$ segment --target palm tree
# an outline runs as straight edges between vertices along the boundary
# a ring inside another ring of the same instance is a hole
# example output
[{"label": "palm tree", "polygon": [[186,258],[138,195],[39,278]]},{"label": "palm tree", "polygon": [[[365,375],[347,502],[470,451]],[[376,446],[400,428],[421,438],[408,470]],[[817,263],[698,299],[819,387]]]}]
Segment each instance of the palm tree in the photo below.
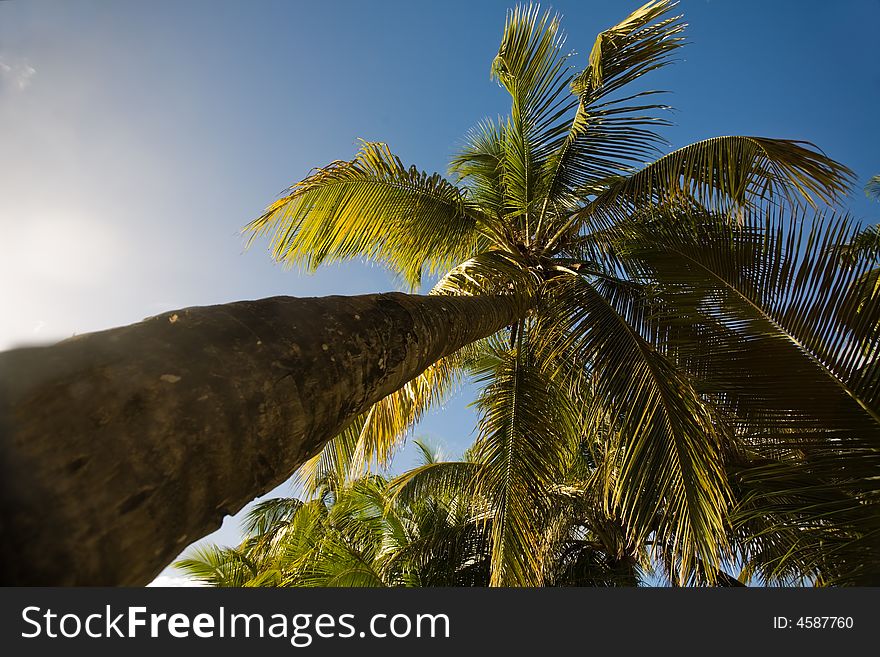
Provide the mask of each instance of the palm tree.
[{"label": "palm tree", "polygon": [[[328,471],[315,483],[307,502],[294,498],[271,499],[255,505],[245,520],[245,538],[238,547],[207,546],[194,550],[175,565],[196,580],[212,586],[419,586],[486,586],[490,580],[491,526],[498,512],[455,472],[481,466],[475,453],[468,451],[460,462],[442,461],[436,452],[417,439],[422,464],[391,482],[379,475],[366,475],[353,480],[344,479],[345,472]],[[587,585],[633,585],[643,580],[645,555],[632,553],[624,543],[623,532],[586,497],[589,487],[577,482],[587,459],[579,458],[573,462],[566,483],[560,484],[544,560],[546,583],[558,586]]]},{"label": "palm tree", "polygon": [[[511,94],[511,115],[479,124],[451,165],[451,180],[405,167],[384,144],[367,143],[352,161],[331,163],[295,185],[248,228],[254,235],[269,234],[275,258],[312,267],[335,260],[361,257],[385,264],[415,289],[425,276],[443,275],[428,297],[329,298],[306,312],[290,298],[191,310],[38,350],[17,350],[0,356],[4,479],[2,524],[16,540],[3,543],[4,582],[140,584],[182,546],[217,525],[222,515],[271,487],[334,437],[312,465],[348,458],[353,470],[389,457],[414,421],[472,370],[485,384],[478,449],[486,466],[471,483],[497,512],[491,523],[491,584],[538,584],[548,577],[537,559],[554,505],[550,492],[571,457],[572,434],[607,435],[610,464],[602,501],[625,530],[628,546],[652,545],[683,581],[712,576],[723,559],[743,554],[773,577],[797,569],[838,578],[827,546],[876,574],[871,548],[877,439],[876,296],[859,282],[868,265],[831,247],[849,243],[858,228],[848,219],[797,209],[836,201],[847,190],[851,173],[806,143],[751,137],[719,137],[661,154],[655,93],[624,88],[667,62],[681,44],[684,25],[666,0],[650,2],[598,37],[583,71],[572,70],[557,17],[530,7],[510,11],[491,74]],[[349,344],[366,366],[343,368]],[[217,412],[191,413],[206,393]],[[197,373],[191,378],[167,370],[169,364]],[[332,395],[308,387],[326,380]],[[388,377],[386,352],[397,356]],[[336,323],[338,340],[324,340]]]},{"label": "palm tree", "polygon": [[[236,549],[211,546],[195,550],[175,565],[197,580],[215,586],[452,586],[485,585],[488,581],[488,542],[485,528],[479,521],[479,510],[468,498],[434,494],[417,498],[396,496],[385,478],[377,475],[365,476],[353,481],[340,480],[335,473],[328,473],[317,485],[309,501],[303,502],[295,498],[272,499],[253,506],[245,521],[246,539]],[[423,443],[417,443],[427,464],[437,456]]]},{"label": "palm tree", "polygon": [[[817,208],[843,198],[853,175],[805,142],[754,137],[719,136],[660,155],[662,120],[653,90],[627,92],[626,87],[666,64],[683,42],[684,23],[667,0],[651,1],[597,37],[584,70],[573,70],[558,18],[533,6],[509,11],[492,75],[512,97],[509,116],[480,122],[450,165],[451,179],[406,167],[383,143],[365,143],[353,160],[332,162],[293,186],[247,228],[255,236],[268,234],[275,259],[313,269],[327,262],[360,257],[384,264],[412,288],[443,272],[431,294],[466,296],[515,291],[532,300],[506,332],[445,357],[374,406],[314,458],[311,469],[345,460],[355,474],[375,459],[385,463],[411,426],[465,374],[474,374],[484,387],[478,442],[480,468],[470,468],[468,483],[495,509],[491,526],[491,585],[536,585],[549,581],[540,556],[555,503],[552,491],[566,469],[578,436],[606,435],[608,463],[601,503],[625,530],[625,543],[637,549],[649,545],[677,582],[716,582],[723,563],[744,560],[771,582],[805,574],[827,581],[864,580],[878,573],[875,545],[878,431],[877,360],[853,355],[877,343],[877,295],[858,282],[868,266],[864,258],[848,260],[834,246],[848,243],[859,228],[850,220]],[[855,316],[854,294],[866,301]]]},{"label": "palm tree", "polygon": [[130,326],[85,335],[50,346],[18,349],[0,354],[0,459],[3,487],[0,496],[0,524],[6,537],[0,548],[0,581],[7,584],[147,584],[187,543],[219,527],[223,517],[275,487],[365,409],[412,378],[438,358],[499,329],[517,317],[519,302],[515,296],[452,298],[391,294],[303,299],[283,297],[172,311]]}]

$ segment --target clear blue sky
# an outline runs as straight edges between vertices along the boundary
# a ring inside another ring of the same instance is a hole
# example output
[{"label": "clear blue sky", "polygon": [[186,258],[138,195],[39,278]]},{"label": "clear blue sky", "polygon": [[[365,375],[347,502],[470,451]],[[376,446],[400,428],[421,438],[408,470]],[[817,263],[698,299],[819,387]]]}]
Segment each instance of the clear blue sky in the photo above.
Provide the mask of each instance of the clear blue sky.
[{"label": "clear blue sky", "polygon": [[[144,2],[13,0],[0,3],[0,349],[133,322],[168,309],[275,295],[353,294],[394,289],[394,281],[379,268],[355,264],[327,268],[310,277],[272,264],[262,243],[245,253],[238,231],[286,186],[307,174],[310,168],[353,156],[359,138],[385,141],[408,163],[441,173],[463,134],[483,116],[507,112],[506,96],[487,76],[510,2],[462,0],[435,2],[156,1]],[[808,139],[856,171],[860,182],[848,206],[855,215],[873,224],[880,216],[880,204],[867,202],[859,187],[880,169],[880,59],[877,52],[880,0],[794,1],[682,0],[690,42],[676,64],[651,76],[651,87],[672,90],[666,101],[678,108],[667,136],[674,147],[722,133]],[[584,63],[596,33],[620,20],[640,2],[560,1],[551,5],[563,14],[569,45]],[[469,444],[474,421],[467,388],[443,413],[431,416],[418,430],[456,454]],[[236,542],[235,522],[227,522],[217,541]]]}]

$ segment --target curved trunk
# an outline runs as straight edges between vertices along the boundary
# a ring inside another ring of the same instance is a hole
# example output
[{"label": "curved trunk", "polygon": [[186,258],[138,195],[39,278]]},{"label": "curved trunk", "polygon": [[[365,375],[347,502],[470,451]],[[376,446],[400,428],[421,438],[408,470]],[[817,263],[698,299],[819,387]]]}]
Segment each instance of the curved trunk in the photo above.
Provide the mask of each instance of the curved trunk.
[{"label": "curved trunk", "polygon": [[176,310],[128,326],[79,336],[51,346],[16,349],[0,355],[0,578],[3,584],[48,585],[139,585],[147,583],[186,545],[219,527],[224,517],[286,480],[294,470],[368,407],[422,372],[432,362],[513,322],[522,311],[510,297],[439,297],[393,293],[347,297],[301,298],[282,297]]}]

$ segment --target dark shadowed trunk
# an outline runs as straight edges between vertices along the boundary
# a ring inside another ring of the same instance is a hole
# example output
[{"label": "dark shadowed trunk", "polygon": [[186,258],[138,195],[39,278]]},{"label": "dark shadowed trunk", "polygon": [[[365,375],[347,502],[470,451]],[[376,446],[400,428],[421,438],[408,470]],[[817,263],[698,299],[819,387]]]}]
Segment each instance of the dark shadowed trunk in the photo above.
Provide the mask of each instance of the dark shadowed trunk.
[{"label": "dark shadowed trunk", "polygon": [[0,354],[0,575],[4,584],[47,585],[139,585],[147,583],[188,544],[219,527],[224,516],[236,512],[255,497],[280,484],[361,412],[423,371],[432,362],[513,322],[520,311],[509,298],[420,296],[392,293],[349,297],[303,298],[282,297],[173,311],[125,327],[84,335],[51,346],[18,349]]}]

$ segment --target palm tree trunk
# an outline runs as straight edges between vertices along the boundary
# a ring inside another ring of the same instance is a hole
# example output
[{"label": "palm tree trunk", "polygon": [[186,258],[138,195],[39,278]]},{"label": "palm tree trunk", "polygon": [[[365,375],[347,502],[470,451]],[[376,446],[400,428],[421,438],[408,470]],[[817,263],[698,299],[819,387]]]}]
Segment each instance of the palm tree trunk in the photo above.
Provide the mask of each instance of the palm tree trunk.
[{"label": "palm tree trunk", "polygon": [[32,585],[141,585],[147,583],[188,544],[220,526],[223,517],[286,480],[292,472],[363,411],[422,372],[430,363],[511,323],[523,312],[510,298],[421,296],[392,293],[349,297],[301,298],[281,297],[177,310],[128,326],[79,336],[51,346],[15,349],[0,356],[0,583]]}]

